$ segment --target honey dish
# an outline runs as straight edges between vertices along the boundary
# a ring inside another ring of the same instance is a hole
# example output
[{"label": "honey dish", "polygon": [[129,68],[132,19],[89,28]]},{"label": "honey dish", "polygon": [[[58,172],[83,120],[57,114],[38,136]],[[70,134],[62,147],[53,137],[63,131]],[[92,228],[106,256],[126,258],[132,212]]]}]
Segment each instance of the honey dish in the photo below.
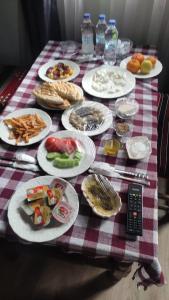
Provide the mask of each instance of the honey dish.
[{"label": "honey dish", "polygon": [[139,110],[139,106],[137,102],[133,99],[130,99],[126,97],[122,97],[124,98],[119,98],[115,103],[115,111],[117,116],[123,119],[127,119],[132,117],[137,114],[138,110]]},{"label": "honey dish", "polygon": [[127,139],[126,146],[126,148],[129,158],[135,160],[139,160],[147,158],[150,156],[152,150],[151,147],[151,143],[148,138],[149,137],[143,136],[135,136],[137,137],[132,137]]},{"label": "honey dish", "polygon": [[100,183],[99,179],[98,179],[97,175],[93,174],[86,177],[85,177],[82,183],[81,187],[84,195],[89,205],[92,209],[94,213],[101,217],[106,218],[116,215],[120,210],[122,205],[120,196],[119,195],[114,189],[112,185],[108,179],[106,177],[102,176],[100,177],[104,178],[104,182]]}]

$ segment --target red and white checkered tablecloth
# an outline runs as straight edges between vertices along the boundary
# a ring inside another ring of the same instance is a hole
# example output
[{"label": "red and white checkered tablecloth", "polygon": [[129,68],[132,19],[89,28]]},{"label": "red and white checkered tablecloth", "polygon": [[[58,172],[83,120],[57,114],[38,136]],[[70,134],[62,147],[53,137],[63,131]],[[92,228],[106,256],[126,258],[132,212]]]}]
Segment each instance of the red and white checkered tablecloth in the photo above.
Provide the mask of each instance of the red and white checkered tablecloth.
[{"label": "red and white checkered tablecloth", "polygon": [[[115,166],[119,166],[124,170],[141,172],[146,170],[151,180],[151,187],[144,187],[143,202],[143,236],[138,238],[136,242],[128,241],[125,233],[126,223],[126,214],[127,194],[128,184],[122,180],[116,179],[112,179],[113,187],[120,192],[122,200],[122,209],[118,215],[104,220],[93,214],[90,208],[82,196],[81,189],[81,183],[87,172],[70,180],[79,194],[80,208],[78,216],[73,226],[62,236],[55,241],[48,244],[52,245],[55,244],[61,246],[70,251],[77,251],[84,254],[99,255],[127,261],[136,261],[140,263],[140,267],[136,272],[136,277],[139,278],[138,283],[144,285],[145,289],[150,283],[163,284],[164,280],[160,265],[157,257],[158,253],[158,218],[157,213],[158,209],[157,204],[157,88],[158,82],[156,77],[145,81],[141,80],[137,80],[136,86],[131,94],[139,102],[139,111],[133,122],[132,131],[131,136],[144,135],[148,136],[152,143],[152,153],[148,161],[131,162],[128,158],[124,150],[120,151],[117,157],[105,157],[103,154],[103,145],[105,140],[112,137],[112,127],[101,135],[93,138],[97,151],[96,160],[109,162]],[[61,56],[61,49],[58,43],[50,40],[35,62],[1,115],[0,121],[8,114],[16,109],[36,107],[35,99],[31,91],[39,84],[37,75],[39,67],[50,60]],[[35,173],[0,166],[0,235],[7,237],[14,237],[14,234],[8,225],[7,214],[8,203],[14,191],[23,183],[36,176]],[[22,147],[13,147],[6,144],[1,141],[0,146],[0,154],[11,158],[16,152],[23,151]],[[80,86],[84,73],[97,66],[100,63],[84,63],[80,65],[80,75],[72,81]],[[58,112],[49,112],[53,120],[52,133],[63,128],[60,121],[61,114]],[[37,144],[24,148],[26,153],[35,156],[37,151],[38,145]],[[134,51],[144,52],[146,54],[156,54],[156,49],[147,49],[135,48]],[[104,100],[103,103],[113,110],[114,100]],[[86,100],[92,100],[97,101],[99,100],[85,93]]]}]

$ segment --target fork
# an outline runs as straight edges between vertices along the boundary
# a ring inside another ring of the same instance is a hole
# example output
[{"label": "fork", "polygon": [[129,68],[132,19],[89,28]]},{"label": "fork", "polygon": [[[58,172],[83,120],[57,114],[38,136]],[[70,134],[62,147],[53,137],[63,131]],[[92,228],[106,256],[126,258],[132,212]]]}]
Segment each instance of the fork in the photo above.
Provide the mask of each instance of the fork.
[{"label": "fork", "polygon": [[[105,194],[109,197],[110,197],[110,192],[113,196],[112,189],[111,191],[112,187],[110,183],[109,187],[111,189],[108,189],[108,183],[106,179],[104,180],[102,175],[96,174],[94,174],[94,177],[96,181],[100,186]],[[107,185],[106,187],[105,180],[107,184]]]},{"label": "fork", "polygon": [[114,168],[114,171],[120,174],[128,175],[131,176],[139,178],[148,180],[149,178],[147,174],[142,173],[138,172],[134,172],[126,171]]}]

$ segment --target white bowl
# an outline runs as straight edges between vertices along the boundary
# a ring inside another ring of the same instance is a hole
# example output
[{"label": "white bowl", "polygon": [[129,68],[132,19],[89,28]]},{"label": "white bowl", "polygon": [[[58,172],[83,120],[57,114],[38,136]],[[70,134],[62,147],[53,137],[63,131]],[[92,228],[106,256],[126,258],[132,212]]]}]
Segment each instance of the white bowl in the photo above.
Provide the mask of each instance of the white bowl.
[{"label": "white bowl", "polygon": [[123,119],[127,119],[132,117],[137,114],[138,110],[139,110],[139,106],[137,102],[133,99],[127,98],[128,97],[124,97],[116,100],[115,105],[115,111],[117,116]]},{"label": "white bowl", "polygon": [[135,136],[137,137],[132,137],[127,139],[126,144],[126,148],[129,158],[135,160],[141,160],[149,157],[152,151],[151,144],[151,143],[148,138],[149,137],[143,136]]},{"label": "white bowl", "polygon": [[[86,177],[84,179],[82,183],[81,187],[83,194],[87,201],[89,205],[92,209],[94,213],[101,217],[106,218],[110,218],[108,217],[114,216],[120,211],[122,204],[121,199],[119,195],[114,189],[112,185],[109,180],[105,177],[109,185],[109,191],[111,190],[113,201],[113,208],[109,210],[104,208],[100,206],[95,206],[91,198],[87,192],[87,187],[88,183],[95,180],[94,173],[93,175],[89,175]],[[110,191],[109,194],[110,196]]]}]

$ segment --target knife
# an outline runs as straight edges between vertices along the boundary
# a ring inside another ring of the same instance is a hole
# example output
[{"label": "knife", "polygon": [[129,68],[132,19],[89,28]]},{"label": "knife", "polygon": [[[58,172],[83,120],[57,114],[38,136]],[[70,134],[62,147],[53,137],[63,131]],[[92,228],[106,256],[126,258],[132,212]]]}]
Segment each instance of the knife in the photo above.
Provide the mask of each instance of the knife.
[{"label": "knife", "polygon": [[112,172],[105,170],[104,170],[97,168],[92,168],[94,169],[89,169],[89,172],[92,173],[99,174],[114,178],[126,180],[127,181],[139,183],[147,186],[150,186],[150,181],[144,180],[142,179],[132,178],[120,175],[120,174],[116,172]]},{"label": "knife", "polygon": [[33,157],[33,156],[23,153],[17,153],[12,157],[4,157],[1,153],[0,155],[0,159],[4,160],[11,161],[25,162],[33,164],[37,164],[37,162],[36,158]]},{"label": "knife", "polygon": [[10,167],[16,169],[20,169],[36,172],[40,172],[40,168],[37,165],[33,164],[28,164],[30,163],[25,164],[15,161],[15,162],[4,160],[5,161],[0,160],[0,166]]},{"label": "knife", "polygon": [[[134,177],[140,177],[140,178],[148,180],[148,175],[147,175],[143,173],[138,173],[138,172],[136,173],[134,172],[121,170],[114,167],[107,163],[103,162],[99,162],[95,161],[90,167],[92,169],[93,169],[97,168],[102,170],[102,169],[110,172],[114,172],[124,175],[128,175]],[[141,176],[138,176],[139,175]]]}]

